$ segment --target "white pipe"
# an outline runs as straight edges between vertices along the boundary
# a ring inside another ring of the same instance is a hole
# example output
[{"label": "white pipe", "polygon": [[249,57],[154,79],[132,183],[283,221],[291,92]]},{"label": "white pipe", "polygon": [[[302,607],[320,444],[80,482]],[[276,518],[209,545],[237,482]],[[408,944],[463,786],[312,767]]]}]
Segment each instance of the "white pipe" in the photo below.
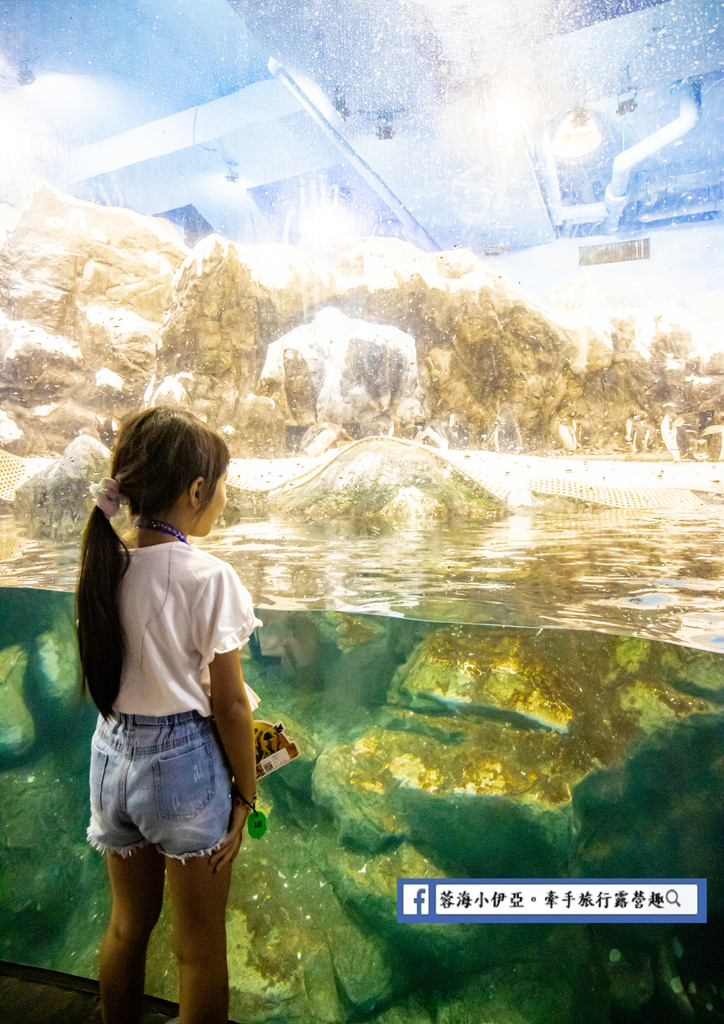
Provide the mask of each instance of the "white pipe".
[{"label": "white pipe", "polygon": [[679,117],[641,141],[618,155],[614,160],[612,179],[606,190],[604,201],[608,215],[602,229],[607,233],[615,232],[628,199],[627,192],[631,172],[633,168],[665,146],[677,141],[690,131],[698,123],[700,107],[700,98],[697,89],[692,83],[681,93]]},{"label": "white pipe", "polygon": [[576,224],[589,223],[593,224],[598,223],[604,220],[607,214],[607,210],[603,201],[598,203],[580,204],[570,207],[563,206],[561,210],[561,214],[563,222]]},{"label": "white pipe", "polygon": [[228,95],[212,101],[145,124],[107,139],[86,146],[71,153],[64,163],[55,179],[58,184],[64,186],[199,144],[209,142],[245,126],[259,123],[298,113],[298,106],[285,88],[275,80],[265,80]]}]

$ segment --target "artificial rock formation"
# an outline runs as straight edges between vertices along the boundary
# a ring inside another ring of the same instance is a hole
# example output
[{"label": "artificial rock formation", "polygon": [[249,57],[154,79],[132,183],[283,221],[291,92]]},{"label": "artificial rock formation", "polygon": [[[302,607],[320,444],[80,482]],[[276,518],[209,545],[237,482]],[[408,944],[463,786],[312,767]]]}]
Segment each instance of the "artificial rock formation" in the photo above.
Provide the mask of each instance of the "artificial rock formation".
[{"label": "artificial rock formation", "polygon": [[706,319],[671,297],[636,288],[591,276],[555,290],[545,309],[487,262],[464,250],[430,254],[392,237],[364,239],[352,245],[333,268],[287,245],[244,246],[210,235],[189,253],[171,226],[155,218],[81,202],[36,181],[23,202],[0,250],[0,398],[4,415],[0,443],[20,455],[59,453],[79,430],[109,440],[117,417],[144,402],[164,402],[194,409],[226,434],[234,457],[273,457],[285,454],[285,428],[326,422],[354,424],[355,432],[412,436],[418,423],[464,423],[472,445],[481,445],[503,402],[511,405],[528,450],[581,446],[605,451],[625,449],[627,424],[634,417],[650,426],[647,437],[655,443],[664,403],[675,402],[697,428],[697,414],[706,413],[714,425],[724,397],[724,337],[720,311],[712,307]]},{"label": "artificial rock formation", "polygon": [[110,470],[110,452],[102,443],[88,435],[80,435],[69,444],[60,459],[49,464],[17,488],[15,495],[15,510],[32,524],[34,535],[58,537],[70,534],[78,534],[84,529],[92,503],[88,486],[105,477]]},{"label": "artificial rock formation", "polygon": [[382,520],[444,520],[455,516],[490,517],[504,505],[501,499],[474,481],[431,450],[402,440],[370,437],[345,449],[327,464],[317,467],[312,474],[274,489],[268,496],[268,508],[275,512],[302,513],[309,521],[343,517],[378,518]]},{"label": "artificial rock formation", "polygon": [[0,401],[26,439],[25,450],[17,454],[58,454],[81,429],[98,435],[106,421],[140,405],[154,371],[160,325],[171,302],[171,281],[186,252],[174,229],[164,222],[127,211],[101,207],[62,195],[43,182],[36,182],[24,202],[0,252],[0,354],[4,360],[0,380]]},{"label": "artificial rock formation", "polygon": [[237,246],[215,235],[200,241],[174,278],[173,298],[161,335],[154,401],[174,402],[194,409],[224,431],[233,453],[238,456],[271,457],[283,454],[285,411],[268,398],[258,383],[268,346],[328,300],[334,291],[332,270],[288,245]]}]

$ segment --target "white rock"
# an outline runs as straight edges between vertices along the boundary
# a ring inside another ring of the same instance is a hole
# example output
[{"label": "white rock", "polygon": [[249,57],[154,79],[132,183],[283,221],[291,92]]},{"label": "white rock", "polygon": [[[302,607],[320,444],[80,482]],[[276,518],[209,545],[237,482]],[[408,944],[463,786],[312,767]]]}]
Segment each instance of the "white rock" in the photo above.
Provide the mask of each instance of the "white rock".
[{"label": "white rock", "polygon": [[418,414],[420,407],[415,339],[396,328],[349,318],[334,308],[326,308],[317,315],[312,323],[295,329],[269,346],[260,382],[271,391],[284,387],[291,409],[296,408],[293,391],[298,381],[290,379],[285,369],[285,358],[289,366],[289,352],[300,355],[304,386],[312,391],[312,399],[316,404],[316,420],[335,423],[358,422],[371,425],[384,412]]},{"label": "white rock", "polygon": [[167,376],[158,386],[153,395],[153,404],[162,404],[170,400],[178,404],[184,404],[188,399],[188,391],[183,382],[186,381],[192,382],[193,378],[192,374],[187,372],[182,372],[174,376]]},{"label": "white rock", "polygon": [[5,320],[6,336],[11,335],[12,341],[4,355],[4,364],[6,368],[11,363],[32,355],[39,356],[45,355],[47,360],[60,358],[69,363],[81,364],[82,356],[81,350],[66,338],[46,332],[41,327],[21,321],[11,321]]},{"label": "white rock", "polygon": [[116,373],[107,368],[103,368],[96,373],[95,378],[96,386],[102,388],[106,387],[118,392],[123,391],[123,379]]},{"label": "white rock", "polygon": [[9,443],[22,438],[23,434],[13,419],[0,409],[0,443]]}]

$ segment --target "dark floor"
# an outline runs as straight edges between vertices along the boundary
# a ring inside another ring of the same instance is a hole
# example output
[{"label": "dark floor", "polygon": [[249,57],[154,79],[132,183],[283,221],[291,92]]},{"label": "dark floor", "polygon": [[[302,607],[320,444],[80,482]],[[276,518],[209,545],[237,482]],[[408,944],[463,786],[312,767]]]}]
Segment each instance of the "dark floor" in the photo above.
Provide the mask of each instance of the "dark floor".
[{"label": "dark floor", "polygon": [[[0,1021],[4,1024],[102,1024],[98,983],[62,974],[0,962]],[[164,1000],[147,997],[143,1024],[165,1024],[177,1015],[179,1007]]]}]

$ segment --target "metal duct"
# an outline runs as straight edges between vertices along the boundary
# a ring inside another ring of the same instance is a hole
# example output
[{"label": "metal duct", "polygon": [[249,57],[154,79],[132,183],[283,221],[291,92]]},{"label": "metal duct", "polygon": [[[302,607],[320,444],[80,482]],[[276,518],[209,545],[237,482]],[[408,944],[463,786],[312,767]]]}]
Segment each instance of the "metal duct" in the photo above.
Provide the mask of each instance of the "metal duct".
[{"label": "metal duct", "polygon": [[298,108],[289,95],[276,81],[267,80],[255,83],[239,91],[209,102],[148,123],[104,140],[91,144],[71,153],[60,170],[56,180],[64,186],[199,144],[211,141],[245,126],[298,113]]}]

